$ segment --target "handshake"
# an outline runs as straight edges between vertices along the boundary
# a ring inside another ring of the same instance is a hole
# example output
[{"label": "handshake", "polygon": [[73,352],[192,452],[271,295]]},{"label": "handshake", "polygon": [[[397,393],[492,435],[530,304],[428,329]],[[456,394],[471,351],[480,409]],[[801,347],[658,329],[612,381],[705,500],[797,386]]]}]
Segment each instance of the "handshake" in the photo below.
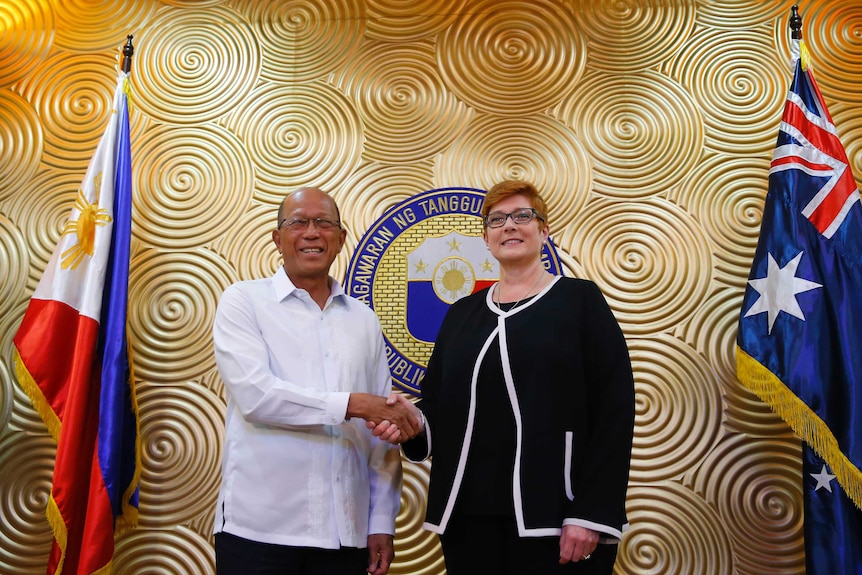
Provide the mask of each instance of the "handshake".
[{"label": "handshake", "polygon": [[371,430],[373,435],[392,444],[399,444],[415,437],[424,431],[424,417],[420,411],[405,395],[398,393],[391,393],[387,399],[376,395],[363,393],[351,393],[348,401],[347,418],[356,417],[366,420],[366,427]]}]

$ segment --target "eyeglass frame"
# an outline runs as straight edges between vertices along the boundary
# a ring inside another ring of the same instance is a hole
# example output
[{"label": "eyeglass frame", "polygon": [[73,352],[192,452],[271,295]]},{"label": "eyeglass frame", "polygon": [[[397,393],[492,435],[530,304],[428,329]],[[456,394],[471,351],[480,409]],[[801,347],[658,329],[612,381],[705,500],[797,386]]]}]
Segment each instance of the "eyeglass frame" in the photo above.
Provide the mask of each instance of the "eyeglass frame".
[{"label": "eyeglass frame", "polygon": [[[493,229],[504,227],[509,218],[517,225],[525,225],[531,222],[534,218],[538,218],[540,221],[545,222],[545,218],[534,208],[520,208],[510,213],[498,212],[491,212],[482,219],[485,227]],[[492,214],[501,214],[505,216],[500,225],[496,226],[491,226],[489,220],[489,219]],[[531,213],[529,220],[522,222],[515,221],[515,214],[519,214],[527,211]]]},{"label": "eyeglass frame", "polygon": [[[279,223],[278,227],[279,231],[283,228],[291,232],[300,232],[308,229],[310,224],[313,222],[316,229],[323,231],[329,231],[343,228],[340,220],[334,220],[319,217],[315,218],[303,218],[295,217],[290,219],[285,218]],[[324,228],[319,224],[325,224]],[[286,229],[283,227],[287,223]],[[330,225],[333,227],[325,227]]]}]

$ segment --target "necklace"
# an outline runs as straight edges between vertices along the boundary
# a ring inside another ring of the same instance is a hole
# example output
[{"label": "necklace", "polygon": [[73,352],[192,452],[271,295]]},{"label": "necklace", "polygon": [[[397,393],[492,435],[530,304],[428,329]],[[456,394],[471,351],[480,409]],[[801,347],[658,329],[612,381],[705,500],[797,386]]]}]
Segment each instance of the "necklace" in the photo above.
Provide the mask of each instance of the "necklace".
[{"label": "necklace", "polygon": [[[518,300],[506,311],[510,311],[516,308],[529,294],[533,292],[540,283],[545,274],[544,270],[541,270],[534,285]],[[502,283],[499,281],[495,289],[497,297],[496,303],[499,309],[502,311],[501,298],[502,300]]]}]

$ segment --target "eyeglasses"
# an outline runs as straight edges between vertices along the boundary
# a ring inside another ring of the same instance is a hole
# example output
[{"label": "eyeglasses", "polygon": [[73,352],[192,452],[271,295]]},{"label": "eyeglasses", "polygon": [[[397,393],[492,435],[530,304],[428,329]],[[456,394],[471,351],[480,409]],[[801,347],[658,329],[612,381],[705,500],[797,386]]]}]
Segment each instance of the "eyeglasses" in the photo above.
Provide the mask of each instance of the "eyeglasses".
[{"label": "eyeglasses", "polygon": [[492,212],[485,216],[484,221],[485,226],[491,228],[498,228],[504,226],[508,218],[511,218],[514,223],[521,225],[529,223],[534,217],[543,222],[546,220],[533,208],[522,208],[510,213],[496,212]]},{"label": "eyeglasses", "polygon": [[310,223],[314,223],[316,229],[322,231],[328,231],[341,228],[341,221],[335,221],[323,218],[315,218],[311,219],[303,218],[294,218],[289,220],[285,219],[280,222],[279,229],[284,228],[291,232],[299,232],[308,229]]}]

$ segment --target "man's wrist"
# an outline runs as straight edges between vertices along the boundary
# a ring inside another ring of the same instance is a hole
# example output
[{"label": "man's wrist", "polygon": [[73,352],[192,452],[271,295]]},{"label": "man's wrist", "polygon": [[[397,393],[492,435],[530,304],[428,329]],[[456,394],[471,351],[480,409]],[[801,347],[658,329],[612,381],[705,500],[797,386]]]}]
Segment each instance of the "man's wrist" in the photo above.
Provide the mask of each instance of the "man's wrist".
[{"label": "man's wrist", "polygon": [[345,419],[349,420],[353,417],[357,417],[364,419],[364,398],[362,393],[358,392],[351,392],[348,397]]}]

